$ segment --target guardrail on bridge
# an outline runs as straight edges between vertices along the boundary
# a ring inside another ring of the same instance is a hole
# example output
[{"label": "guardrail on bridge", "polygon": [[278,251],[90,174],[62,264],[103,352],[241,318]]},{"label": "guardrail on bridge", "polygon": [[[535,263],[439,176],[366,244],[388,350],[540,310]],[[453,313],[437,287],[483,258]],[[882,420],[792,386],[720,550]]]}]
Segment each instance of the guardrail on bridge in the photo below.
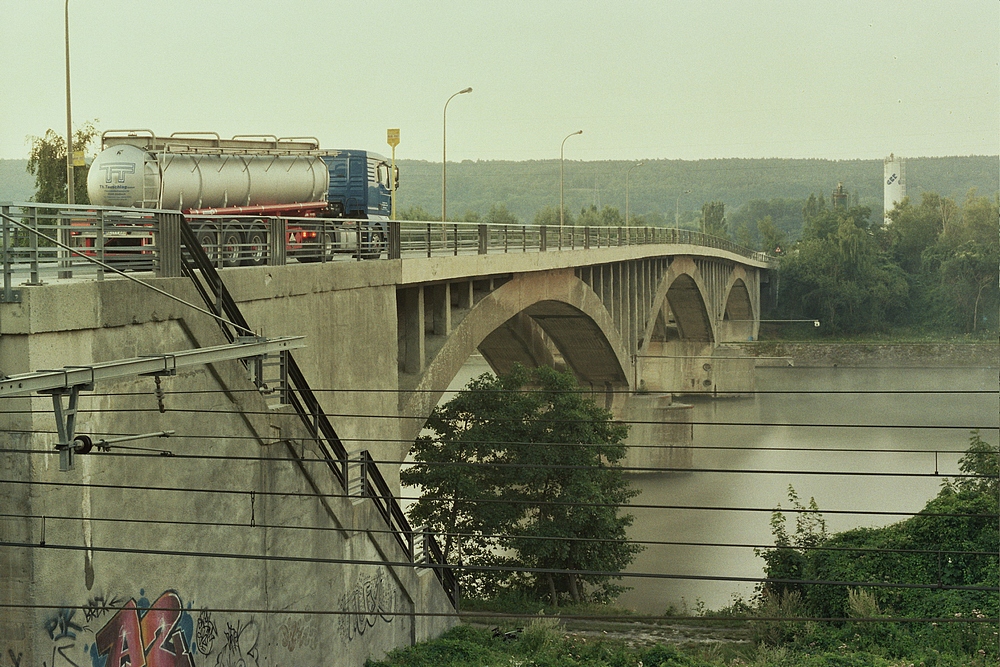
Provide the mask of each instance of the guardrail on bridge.
[{"label": "guardrail on bridge", "polygon": [[[330,218],[291,218],[268,216],[184,216],[215,268],[255,265],[431,257],[436,256],[564,251],[655,244],[688,244],[719,249],[762,262],[774,261],[769,255],[740,246],[732,241],[690,230],[664,227],[612,227],[513,225],[454,222],[365,220]],[[0,204],[3,248],[4,301],[18,300],[13,284],[39,284],[47,280],[83,277],[104,280],[110,269],[154,272],[158,276],[180,276],[180,211],[129,209],[29,202]]]}]

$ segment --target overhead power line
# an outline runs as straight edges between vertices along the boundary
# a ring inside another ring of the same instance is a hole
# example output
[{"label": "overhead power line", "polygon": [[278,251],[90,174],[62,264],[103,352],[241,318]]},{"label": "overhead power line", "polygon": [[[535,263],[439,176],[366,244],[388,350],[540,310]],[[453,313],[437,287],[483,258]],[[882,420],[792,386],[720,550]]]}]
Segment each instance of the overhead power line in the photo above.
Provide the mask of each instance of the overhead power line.
[{"label": "overhead power line", "polygon": [[541,574],[575,574],[581,576],[645,579],[669,579],[798,585],[842,586],[874,588],[938,590],[995,591],[997,587],[945,584],[927,584],[903,582],[878,582],[822,580],[786,579],[758,577],[683,574],[675,573],[623,572],[595,570],[492,565],[443,564],[434,562],[414,563],[409,561],[373,560],[308,556],[152,549],[131,547],[111,547],[80,545],[41,544],[0,540],[0,548],[26,548],[36,550],[71,551],[181,557],[191,557],[272,562],[307,563],[342,565],[366,565],[474,572],[511,572]]},{"label": "overhead power line", "polygon": [[[839,447],[799,447],[727,445],[702,445],[690,443],[651,444],[625,443],[626,448],[633,449],[710,451],[787,452],[836,453],[924,454],[963,455],[967,449],[931,449]],[[571,447],[582,448],[607,446],[602,444],[586,443],[543,442],[489,440],[476,442],[483,445],[504,446],[522,446]],[[172,435],[174,440],[207,440],[240,441],[257,444],[257,439],[251,435],[197,434]],[[263,461],[287,459],[256,456],[244,456],[201,454],[176,455],[181,458],[225,459]],[[405,444],[412,445],[414,440],[386,438],[358,438],[340,437],[343,443]],[[56,435],[56,430],[0,430],[0,433],[28,435],[51,434]],[[0,448],[0,452],[16,453],[49,454],[51,450]],[[130,433],[108,432],[87,432],[92,437],[112,437],[134,435]],[[310,437],[288,438],[266,443],[265,446],[281,444],[288,440],[310,440]],[[104,455],[129,456],[123,453],[108,452]],[[461,441],[440,439],[441,443],[452,443]],[[395,464],[402,464],[406,461],[396,461]]]},{"label": "overhead power line", "polygon": [[[814,390],[801,389],[795,390],[763,390],[759,389],[735,392],[741,397],[750,397],[758,395],[946,395],[998,395],[999,389],[898,389]],[[474,392],[481,394],[501,395],[506,394],[553,394],[576,393],[587,395],[609,395],[652,396],[661,395],[718,397],[719,392],[708,390],[685,390],[677,392],[666,391],[660,392],[643,392],[631,389],[623,390],[585,389],[549,390],[527,389],[518,390],[478,389]],[[464,393],[467,389],[434,389],[340,388],[313,388],[314,393],[405,394],[421,394]],[[257,389],[201,389],[199,390],[174,390],[164,391],[164,395],[184,395],[258,393]],[[100,395],[117,397],[144,396],[147,392],[108,392]]]},{"label": "overhead power line", "polygon": [[[627,539],[564,536],[551,535],[489,534],[434,531],[435,537],[449,537],[486,539],[507,538],[556,542],[632,544],[646,546],[681,546],[705,548],[732,548],[769,550],[783,548],[801,551],[818,551],[885,554],[892,553],[915,555],[952,556],[964,555],[996,557],[998,552],[961,550],[946,550],[855,547],[806,546],[785,547],[769,544]],[[349,528],[337,526],[306,526],[286,524],[269,524],[256,521],[250,523],[184,520],[176,519],[143,519],[131,517],[69,516],[44,515],[0,514],[0,518],[21,519],[40,521],[57,521],[138,524],[142,525],[202,527],[221,529],[261,529],[347,533],[396,534],[394,530],[373,528]]]},{"label": "overhead power line", "polygon": [[[457,461],[402,461],[373,459],[369,461],[378,465],[400,465],[404,467],[448,467],[536,469],[585,470],[620,471],[626,473],[704,473],[811,476],[912,477],[994,479],[994,476],[967,473],[914,472],[908,471],[870,471],[769,469],[713,468],[690,466],[621,466],[513,463],[486,461],[475,462]],[[159,448],[124,447],[111,445],[120,448],[130,450],[126,452],[103,452],[95,456],[105,456],[168,459],[173,462],[184,460],[201,460],[290,463],[307,463],[328,464],[327,459],[249,456],[195,454],[179,454]],[[0,453],[19,453],[46,456],[57,456],[59,452],[46,450],[32,450],[0,449]],[[592,447],[601,445],[577,445],[581,447]],[[684,449],[681,445],[673,449]]]},{"label": "overhead power line", "polygon": [[[639,509],[662,509],[696,511],[727,511],[731,512],[770,513],[774,512],[841,515],[927,517],[986,518],[997,518],[998,514],[983,514],[891,511],[885,510],[852,510],[830,509],[817,510],[792,508],[777,510],[773,508],[687,505],[588,503],[539,500],[527,500],[467,497],[455,499],[464,502],[522,504],[537,506],[611,507],[628,510]],[[124,490],[147,492],[153,491],[231,495],[263,497],[302,498],[334,498],[355,499],[359,496],[343,494],[222,489],[112,484],[89,482],[59,482],[0,479],[0,484],[8,484]],[[440,499],[414,496],[396,496],[396,500],[415,501],[420,499],[437,502],[450,502],[454,499]]]},{"label": "overhead power line", "polygon": [[[556,616],[536,613],[480,612],[458,611],[424,612],[399,610],[393,612],[393,616],[415,618],[494,619],[529,620],[535,619],[586,620],[597,620],[621,622],[710,622],[818,622],[829,623],[862,622],[904,624],[912,623],[925,624],[931,623],[964,624],[996,623],[998,618],[973,616],[949,617],[828,617],[708,616],[682,616],[630,614],[606,615],[560,614]],[[304,609],[286,608],[276,609],[246,606],[248,607],[199,607],[198,611],[223,614],[274,615],[303,616],[352,616],[358,614],[357,610],[331,609]],[[0,603],[0,609],[48,610],[71,609],[85,611],[89,608],[84,605],[75,606],[62,603],[38,603],[32,604]],[[124,607],[111,605],[107,607],[108,611],[120,612]]]},{"label": "overhead power line", "polygon": [[[683,421],[674,423],[685,425],[751,427],[773,427],[867,429],[940,429],[969,431],[976,430],[1000,430],[1000,425],[968,425],[928,424],[924,425],[902,424],[830,423],[747,422],[719,421]],[[224,410],[205,408],[171,408],[167,407],[164,413],[227,415],[272,415],[274,411],[234,410]],[[406,415],[355,413],[326,413],[327,418],[348,418],[387,419],[425,422],[429,419],[428,415]],[[161,413],[157,407],[148,408],[123,408],[79,409],[78,414],[116,414]],[[593,420],[581,419],[543,419],[531,420],[535,423],[564,424],[588,423]],[[614,420],[614,423],[631,425],[640,424],[663,425],[663,420]],[[490,422],[524,421],[515,417],[501,418],[489,418]],[[33,410],[5,410],[5,414],[35,414]]]}]

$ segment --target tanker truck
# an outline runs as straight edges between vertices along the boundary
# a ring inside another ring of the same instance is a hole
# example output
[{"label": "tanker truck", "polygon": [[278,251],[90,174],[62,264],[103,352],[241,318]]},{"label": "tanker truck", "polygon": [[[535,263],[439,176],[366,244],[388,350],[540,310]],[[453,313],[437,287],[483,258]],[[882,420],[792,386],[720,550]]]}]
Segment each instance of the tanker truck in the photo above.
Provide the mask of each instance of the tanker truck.
[{"label": "tanker truck", "polygon": [[[286,218],[286,252],[300,261],[317,261],[342,252],[361,258],[378,258],[387,246],[391,188],[398,187],[398,168],[393,174],[385,157],[362,150],[322,150],[314,137],[277,137],[269,135],[239,135],[224,140],[216,133],[175,133],[163,138],[148,130],[113,130],[102,133],[101,151],[93,161],[88,176],[88,194],[93,205],[182,211],[207,254],[225,266],[256,265],[267,262],[270,218]],[[126,238],[106,234],[105,246],[140,246],[152,243],[152,233],[130,232]],[[77,244],[91,247],[94,242],[93,233],[80,232]]]}]

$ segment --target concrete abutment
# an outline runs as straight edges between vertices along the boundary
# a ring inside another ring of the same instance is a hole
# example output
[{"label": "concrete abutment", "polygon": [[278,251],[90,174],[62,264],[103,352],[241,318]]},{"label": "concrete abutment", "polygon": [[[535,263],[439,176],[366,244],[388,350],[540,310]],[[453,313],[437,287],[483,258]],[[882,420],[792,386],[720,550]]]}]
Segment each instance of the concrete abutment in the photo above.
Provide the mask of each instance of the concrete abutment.
[{"label": "concrete abutment", "polygon": [[[407,560],[372,504],[346,497],[294,417],[266,404],[235,361],[165,378],[166,412],[159,413],[150,377],[101,385],[84,401],[78,433],[110,434],[176,430],[176,436],[149,445],[170,450],[173,457],[115,451],[78,457],[77,470],[59,474],[53,456],[13,452],[0,455],[0,489],[4,511],[17,517],[0,519],[1,540],[23,546],[0,546],[4,604],[53,604],[54,608],[0,610],[0,634],[25,666],[65,656],[82,665],[107,660],[119,629],[142,641],[143,621],[155,608],[174,620],[171,631],[196,664],[240,659],[252,663],[360,665],[368,657],[436,635],[453,621],[444,615],[451,606],[433,571],[399,564]],[[731,327],[749,310],[757,319],[755,267],[741,267],[736,257],[689,259],[649,245],[592,251],[239,268],[222,272],[228,288],[253,329],[266,336],[305,335],[307,347],[294,355],[352,458],[369,450],[394,491],[399,492],[398,466],[434,404],[471,353],[477,350],[499,371],[514,363],[561,365],[571,370],[618,418],[637,422],[628,442],[656,446],[630,449],[627,466],[681,468],[690,465],[690,409],[669,397],[709,380],[718,393],[748,391],[752,377],[721,344],[747,331]],[[206,316],[127,281],[77,282],[22,287],[23,303],[0,304],[0,372],[13,374],[224,343],[217,326]],[[51,405],[47,397],[4,399],[0,428],[7,449],[49,451],[54,441]],[[187,278],[150,279],[160,288],[200,306],[199,297]],[[690,341],[689,310],[693,284],[703,312],[694,315],[711,337]],[[676,279],[687,286],[666,297]],[[740,271],[746,299],[733,278]]]}]

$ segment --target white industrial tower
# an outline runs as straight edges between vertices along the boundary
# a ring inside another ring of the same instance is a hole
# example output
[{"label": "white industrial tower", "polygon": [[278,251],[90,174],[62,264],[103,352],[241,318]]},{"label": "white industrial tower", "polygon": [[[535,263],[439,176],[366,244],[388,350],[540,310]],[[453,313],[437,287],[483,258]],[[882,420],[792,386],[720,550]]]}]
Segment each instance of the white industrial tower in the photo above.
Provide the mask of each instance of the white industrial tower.
[{"label": "white industrial tower", "polygon": [[893,210],[897,204],[901,202],[906,195],[905,180],[905,165],[903,159],[890,154],[884,161],[884,221],[889,222],[889,212]]}]

